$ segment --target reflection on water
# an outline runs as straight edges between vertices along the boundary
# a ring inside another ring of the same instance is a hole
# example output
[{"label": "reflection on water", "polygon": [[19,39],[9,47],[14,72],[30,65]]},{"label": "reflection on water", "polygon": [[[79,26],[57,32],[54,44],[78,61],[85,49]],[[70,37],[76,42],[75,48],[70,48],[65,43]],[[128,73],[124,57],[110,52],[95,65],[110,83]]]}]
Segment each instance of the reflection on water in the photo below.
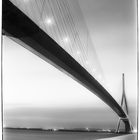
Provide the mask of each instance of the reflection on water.
[{"label": "reflection on water", "polygon": [[8,130],[4,130],[4,132],[3,139],[6,140],[88,140],[101,139],[105,139],[103,138],[110,140],[136,140],[136,136],[130,134],[130,137],[129,135],[121,136],[121,138],[119,134],[103,133],[84,132],[51,132],[39,131],[23,130],[14,130],[10,129]]}]

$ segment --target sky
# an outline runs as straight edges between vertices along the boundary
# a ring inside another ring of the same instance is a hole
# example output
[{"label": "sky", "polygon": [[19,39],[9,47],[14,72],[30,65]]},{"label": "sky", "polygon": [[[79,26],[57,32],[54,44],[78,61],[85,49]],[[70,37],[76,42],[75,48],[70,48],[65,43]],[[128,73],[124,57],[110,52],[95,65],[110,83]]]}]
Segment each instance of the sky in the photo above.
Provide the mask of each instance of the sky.
[{"label": "sky", "polygon": [[130,104],[133,104],[136,100],[136,77],[137,65],[136,58],[137,60],[136,53],[137,39],[136,34],[137,36],[136,15],[136,1],[132,0],[86,0],[88,1],[83,0],[79,0],[80,5],[86,22],[96,51],[98,55],[99,61],[101,65],[107,82],[109,87],[110,87],[112,94],[112,95],[115,99],[119,99],[121,96],[121,74],[123,73],[125,74],[126,90],[126,95],[128,96]]},{"label": "sky", "polygon": [[[26,127],[25,125],[32,127],[53,127],[94,127],[92,126],[101,127],[110,127],[114,128],[118,118],[114,112],[102,101],[84,87],[40,58],[30,52],[7,37],[3,37],[3,51],[4,49],[3,58],[4,62],[3,67],[3,94],[5,114],[5,125],[10,125],[14,126],[18,125]],[[136,115],[135,111],[137,103],[136,94],[137,87],[136,76],[136,8],[136,4],[134,0],[79,0],[79,3],[95,49],[107,83],[110,89],[112,95],[119,104],[120,104],[122,92],[121,74],[125,72],[126,94],[128,101],[128,106],[130,110],[130,115],[134,124]],[[101,114],[110,115],[107,117],[101,117]],[[35,119],[36,120],[41,123],[34,124]],[[40,111],[41,116],[37,116],[39,109]],[[97,123],[104,119],[103,123]],[[113,118],[111,122],[109,123],[110,118]],[[40,122],[43,117],[44,121]],[[23,114],[21,113],[21,109],[23,110]],[[63,115],[68,113],[69,111],[69,115]],[[44,119],[48,117],[48,120]]]}]

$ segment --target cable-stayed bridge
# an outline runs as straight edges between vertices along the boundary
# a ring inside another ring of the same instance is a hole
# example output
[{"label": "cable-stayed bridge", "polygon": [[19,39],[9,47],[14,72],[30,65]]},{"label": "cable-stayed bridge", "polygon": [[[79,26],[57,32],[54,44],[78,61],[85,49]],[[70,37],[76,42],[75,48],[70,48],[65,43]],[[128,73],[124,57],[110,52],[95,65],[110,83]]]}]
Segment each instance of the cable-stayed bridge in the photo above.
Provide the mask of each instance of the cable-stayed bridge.
[{"label": "cable-stayed bridge", "polygon": [[56,1],[48,0],[4,0],[3,3],[3,24],[2,22],[3,34],[4,34],[10,37],[19,43],[22,43],[22,45],[36,54],[40,57],[48,61],[56,67],[63,71],[79,82],[93,93],[95,94],[114,110],[122,120],[125,125],[125,131],[130,133],[131,129],[130,122],[127,115],[122,108],[114,99],[104,87],[102,80],[103,80],[103,74],[93,45],[91,40],[87,29],[83,22],[78,23],[83,18],[77,19],[80,17],[74,16],[75,11],[74,11],[76,4],[72,5],[71,1],[61,0],[54,0]]}]

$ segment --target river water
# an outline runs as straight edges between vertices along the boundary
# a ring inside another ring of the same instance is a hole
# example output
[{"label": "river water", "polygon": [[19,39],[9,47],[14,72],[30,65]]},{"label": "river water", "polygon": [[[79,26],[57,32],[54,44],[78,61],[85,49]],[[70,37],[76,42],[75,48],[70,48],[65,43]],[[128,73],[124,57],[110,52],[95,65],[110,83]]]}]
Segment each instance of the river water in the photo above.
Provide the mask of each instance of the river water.
[{"label": "river water", "polygon": [[23,130],[17,130],[11,129],[9,130],[4,130],[3,135],[3,140],[92,140],[96,139],[107,140],[136,140],[136,134],[123,135],[110,133],[101,133],[85,132],[47,132],[43,131]]}]

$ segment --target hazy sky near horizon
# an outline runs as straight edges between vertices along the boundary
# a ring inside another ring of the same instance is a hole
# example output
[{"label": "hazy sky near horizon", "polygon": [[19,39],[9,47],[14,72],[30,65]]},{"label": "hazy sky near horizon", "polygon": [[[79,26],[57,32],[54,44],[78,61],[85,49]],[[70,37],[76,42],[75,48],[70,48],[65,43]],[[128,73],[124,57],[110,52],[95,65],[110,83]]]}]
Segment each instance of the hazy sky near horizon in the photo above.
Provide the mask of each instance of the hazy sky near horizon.
[{"label": "hazy sky near horizon", "polygon": [[[31,107],[35,108],[42,107],[57,109],[72,108],[92,108],[96,110],[98,108],[102,109],[103,108],[107,111],[103,112],[107,114],[110,112],[115,116],[112,112],[110,108],[97,97],[85,88],[75,81],[52,66],[30,52],[7,37],[3,37],[3,45],[4,49],[3,57],[4,55],[3,74],[3,85],[4,109],[26,108]],[[132,0],[78,0],[82,11],[94,45],[97,54],[107,83],[111,91],[111,95],[120,103],[122,92],[121,74],[125,72],[126,82],[126,94],[128,101],[128,108],[136,108],[137,98],[136,93],[137,89],[136,72],[137,68],[136,67],[136,1]],[[89,124],[94,120],[89,116]],[[84,119],[88,119],[85,117],[79,121],[79,125]],[[12,113],[12,116],[10,119],[15,117]],[[131,117],[135,114],[130,113]],[[26,116],[26,112],[23,116]],[[74,123],[74,116],[73,121]]]}]

